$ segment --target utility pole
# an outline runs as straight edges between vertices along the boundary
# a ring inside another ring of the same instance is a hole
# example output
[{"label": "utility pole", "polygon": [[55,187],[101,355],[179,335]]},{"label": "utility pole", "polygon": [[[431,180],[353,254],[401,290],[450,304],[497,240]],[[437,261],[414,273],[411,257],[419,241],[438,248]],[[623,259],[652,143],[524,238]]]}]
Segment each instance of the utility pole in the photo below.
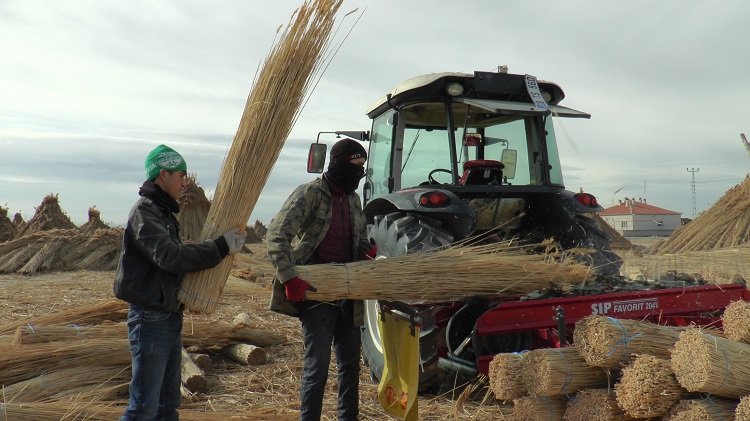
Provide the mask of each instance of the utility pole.
[{"label": "utility pole", "polygon": [[695,219],[696,215],[696,200],[695,179],[695,172],[699,172],[699,168],[689,168],[691,169],[687,169],[687,171],[692,173],[691,189],[692,191],[692,207],[693,219]]}]

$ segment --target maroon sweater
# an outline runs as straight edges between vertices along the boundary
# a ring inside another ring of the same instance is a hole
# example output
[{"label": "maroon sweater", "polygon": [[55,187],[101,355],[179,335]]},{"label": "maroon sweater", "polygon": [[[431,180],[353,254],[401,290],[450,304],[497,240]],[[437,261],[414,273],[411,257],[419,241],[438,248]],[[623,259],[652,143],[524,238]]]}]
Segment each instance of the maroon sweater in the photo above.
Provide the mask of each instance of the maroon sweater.
[{"label": "maroon sweater", "polygon": [[313,264],[332,263],[346,263],[353,262],[351,226],[351,216],[345,191],[334,183],[324,174],[325,179],[331,192],[332,200],[331,206],[332,210],[332,220],[329,228],[324,238],[313,253]]}]

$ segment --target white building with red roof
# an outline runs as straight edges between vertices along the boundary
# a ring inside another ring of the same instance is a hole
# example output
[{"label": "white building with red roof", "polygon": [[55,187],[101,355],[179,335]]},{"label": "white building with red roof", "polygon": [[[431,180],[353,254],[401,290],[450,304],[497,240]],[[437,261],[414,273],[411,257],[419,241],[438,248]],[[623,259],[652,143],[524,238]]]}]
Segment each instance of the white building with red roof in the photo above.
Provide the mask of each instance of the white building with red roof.
[{"label": "white building with red roof", "polygon": [[624,202],[620,200],[618,205],[610,207],[598,213],[602,218],[606,222],[625,237],[639,237],[658,236],[669,237],[681,224],[681,213],[665,209],[655,206],[647,204],[645,199],[633,199],[625,198]]}]

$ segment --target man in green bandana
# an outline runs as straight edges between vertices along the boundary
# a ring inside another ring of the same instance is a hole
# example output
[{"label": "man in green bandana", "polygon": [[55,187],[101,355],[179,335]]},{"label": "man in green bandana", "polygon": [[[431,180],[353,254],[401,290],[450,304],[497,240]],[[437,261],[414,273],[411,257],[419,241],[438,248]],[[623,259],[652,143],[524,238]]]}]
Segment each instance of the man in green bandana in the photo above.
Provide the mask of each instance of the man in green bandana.
[{"label": "man in green bandana", "polygon": [[228,254],[240,251],[245,242],[245,230],[234,229],[215,239],[210,239],[198,244],[182,244],[179,234],[179,224],[174,214],[179,212],[178,200],[186,184],[187,166],[183,157],[173,149],[165,145],[159,145],[148,154],[145,163],[146,180],[139,190],[140,198],[130,212],[124,234],[123,244],[113,289],[116,297],[130,303],[127,325],[132,356],[132,379],[130,385],[130,401],[120,421],[146,420],[177,421],[180,400],[183,305],[178,302],[177,295],[184,273],[204,270],[218,265]]}]

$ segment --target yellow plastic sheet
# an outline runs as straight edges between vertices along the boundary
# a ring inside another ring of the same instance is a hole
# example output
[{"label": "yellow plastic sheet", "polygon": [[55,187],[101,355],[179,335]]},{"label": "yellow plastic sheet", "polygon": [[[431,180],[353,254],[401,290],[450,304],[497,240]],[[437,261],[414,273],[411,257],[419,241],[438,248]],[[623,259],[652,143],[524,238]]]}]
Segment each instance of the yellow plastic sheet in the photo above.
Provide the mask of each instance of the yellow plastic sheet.
[{"label": "yellow plastic sheet", "polygon": [[381,403],[386,412],[407,421],[418,421],[418,389],[420,356],[419,347],[419,327],[414,326],[414,335],[412,335],[410,322],[393,316],[385,311],[379,319],[379,327],[383,344],[384,366],[380,384],[378,388],[378,396]]}]

